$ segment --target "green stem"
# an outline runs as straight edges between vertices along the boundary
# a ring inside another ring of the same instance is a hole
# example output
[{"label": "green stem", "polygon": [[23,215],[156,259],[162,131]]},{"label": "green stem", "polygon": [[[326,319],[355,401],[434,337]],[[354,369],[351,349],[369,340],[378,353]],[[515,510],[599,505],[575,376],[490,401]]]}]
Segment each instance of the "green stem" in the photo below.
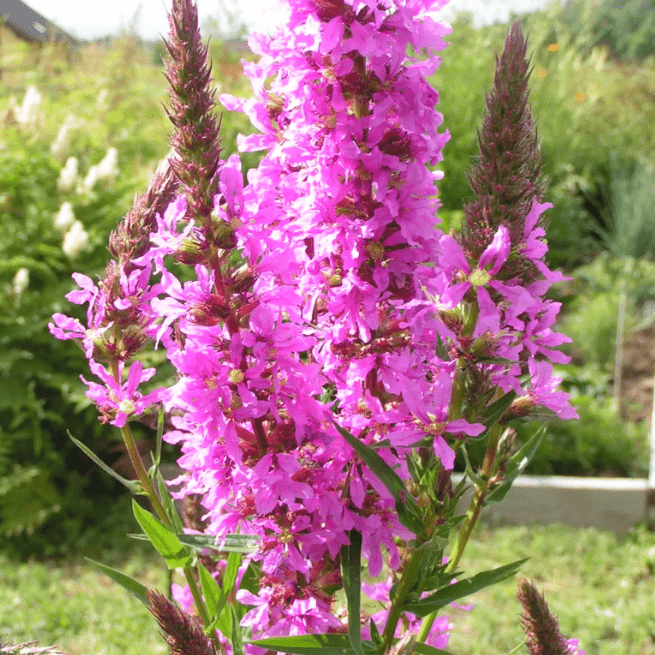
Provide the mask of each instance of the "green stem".
[{"label": "green stem", "polygon": [[[173,528],[171,521],[162,505],[143,464],[128,423],[121,430],[126,447],[135,472],[155,511],[163,523],[169,528]],[[194,576],[192,566],[187,566],[182,569],[192,595],[199,616],[204,627],[208,627],[211,622],[210,615]],[[211,638],[220,653],[221,649],[216,632],[212,631]]]},{"label": "green stem", "polygon": [[[501,427],[497,424],[491,428],[489,440],[482,467],[482,477],[485,483],[485,487],[476,487],[470,506],[459,533],[452,553],[450,557],[446,568],[448,572],[455,570],[459,563],[471,535],[479,518],[485,500],[489,492],[488,482],[492,475],[496,460],[498,445],[501,433]],[[427,638],[437,615],[436,611],[424,618],[417,636],[417,642],[422,643]]]},{"label": "green stem", "polygon": [[173,527],[162,505],[143,464],[134,439],[128,424],[127,423],[121,430],[124,442],[134,470],[144,490],[157,514],[167,527]]},{"label": "green stem", "polygon": [[413,551],[407,564],[404,569],[391,607],[388,615],[383,634],[383,639],[384,653],[387,653],[391,647],[398,622],[402,614],[405,601],[414,583],[423,556],[424,550]]}]

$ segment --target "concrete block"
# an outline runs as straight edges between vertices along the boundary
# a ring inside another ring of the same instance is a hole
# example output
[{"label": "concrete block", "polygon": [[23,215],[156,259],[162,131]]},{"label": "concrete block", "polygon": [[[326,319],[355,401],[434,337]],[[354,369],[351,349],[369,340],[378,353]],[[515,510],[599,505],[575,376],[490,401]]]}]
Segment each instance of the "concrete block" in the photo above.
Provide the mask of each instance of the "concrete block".
[{"label": "concrete block", "polygon": [[[648,505],[649,489],[647,479],[619,478],[589,478],[562,476],[525,476],[518,477],[502,503],[493,503],[483,509],[482,515],[494,523],[521,525],[561,523],[575,527],[593,527],[625,534],[637,523],[648,519]],[[464,514],[469,505],[471,496],[470,489],[464,496],[458,508]],[[461,476],[453,476],[453,480],[460,480]]]}]

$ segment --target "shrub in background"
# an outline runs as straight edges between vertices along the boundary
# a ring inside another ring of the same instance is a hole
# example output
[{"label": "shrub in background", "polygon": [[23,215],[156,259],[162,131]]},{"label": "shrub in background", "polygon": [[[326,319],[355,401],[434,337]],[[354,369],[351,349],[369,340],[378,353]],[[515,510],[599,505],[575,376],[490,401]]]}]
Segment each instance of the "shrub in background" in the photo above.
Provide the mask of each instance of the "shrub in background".
[{"label": "shrub in background", "polygon": [[[588,48],[593,32],[593,12],[582,13],[578,22],[571,23],[559,3],[552,3],[546,9],[522,16],[522,25],[534,49],[531,61],[533,70],[530,100],[539,119],[537,126],[542,142],[543,170],[549,181],[549,196],[555,206],[549,225],[549,240],[552,264],[568,270],[587,262],[604,248],[594,234],[602,219],[595,204],[605,205],[601,189],[608,184],[611,152],[619,152],[626,161],[643,156],[650,159],[655,151],[655,135],[651,129],[655,116],[652,100],[655,78],[652,68],[630,69],[608,60],[603,48]],[[450,38],[449,56],[430,80],[440,90],[442,112],[452,134],[449,156],[440,166],[446,173],[438,191],[445,210],[458,210],[470,196],[466,172],[477,147],[476,118],[482,109],[484,84],[493,70],[493,53],[502,43],[504,26],[498,25],[474,29],[467,14],[459,14]]]},{"label": "shrub in background", "polygon": [[[49,315],[63,309],[63,295],[72,288],[71,273],[75,269],[93,278],[104,272],[108,237],[166,153],[164,135],[170,128],[162,103],[165,98],[162,67],[153,65],[133,35],[126,34],[107,45],[90,44],[69,60],[58,61],[56,71],[45,65],[32,67],[24,77],[25,87],[15,88],[0,85],[0,225],[0,538],[17,553],[43,555],[64,554],[89,526],[108,511],[120,486],[93,468],[69,440],[65,429],[73,427],[119,468],[125,458],[113,437],[100,425],[79,385],[79,367],[69,366],[79,356],[75,345],[52,341],[45,328]],[[216,44],[214,70],[220,90],[247,94],[245,78],[232,75],[239,56]],[[238,112],[223,112],[224,158],[235,152],[236,134],[252,131],[248,119]],[[259,162],[260,154],[243,156],[244,173]],[[138,437],[146,440],[150,432],[143,427]]]}]

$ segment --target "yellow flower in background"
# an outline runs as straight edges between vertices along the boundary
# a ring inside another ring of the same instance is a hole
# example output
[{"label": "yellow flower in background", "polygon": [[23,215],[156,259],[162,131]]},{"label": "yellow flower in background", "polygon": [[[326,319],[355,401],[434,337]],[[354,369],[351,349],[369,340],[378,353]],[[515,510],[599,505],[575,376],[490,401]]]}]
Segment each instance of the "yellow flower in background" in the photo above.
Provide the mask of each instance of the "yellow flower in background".
[{"label": "yellow flower in background", "polygon": [[559,50],[559,45],[556,43],[552,43],[547,46],[547,50],[550,52],[555,52]]},{"label": "yellow flower in background", "polygon": [[537,75],[542,78],[546,76],[547,71],[545,69],[541,68],[537,71]]},{"label": "yellow flower in background", "polygon": [[581,103],[585,100],[586,96],[586,94],[579,92],[577,92],[574,97],[575,97],[576,102]]}]

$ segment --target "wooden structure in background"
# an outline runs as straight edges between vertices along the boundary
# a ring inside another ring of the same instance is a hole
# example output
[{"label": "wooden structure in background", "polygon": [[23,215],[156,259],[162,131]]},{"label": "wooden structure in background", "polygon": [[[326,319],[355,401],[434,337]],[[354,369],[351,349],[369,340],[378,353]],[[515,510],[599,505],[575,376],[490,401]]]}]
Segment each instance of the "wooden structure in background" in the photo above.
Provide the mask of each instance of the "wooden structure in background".
[{"label": "wooden structure in background", "polygon": [[71,49],[79,43],[75,38],[32,9],[21,0],[0,0],[0,82],[11,85],[15,77],[24,75],[25,71],[45,63],[56,68],[56,62],[68,59]]}]

